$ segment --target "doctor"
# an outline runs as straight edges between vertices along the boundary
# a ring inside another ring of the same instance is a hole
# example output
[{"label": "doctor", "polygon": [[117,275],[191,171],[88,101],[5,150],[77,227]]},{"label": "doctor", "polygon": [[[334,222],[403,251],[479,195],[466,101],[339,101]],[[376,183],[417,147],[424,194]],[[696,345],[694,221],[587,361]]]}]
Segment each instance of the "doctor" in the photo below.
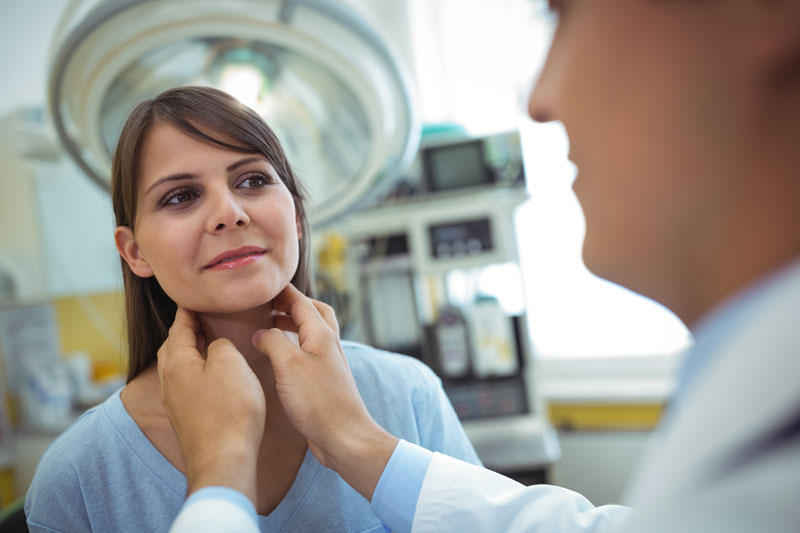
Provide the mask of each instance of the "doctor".
[{"label": "doctor", "polygon": [[[496,474],[398,441],[374,423],[361,402],[338,342],[336,321],[331,309],[287,287],[280,299],[300,333],[300,349],[278,329],[254,333],[254,342],[272,362],[281,399],[295,426],[304,433],[314,454],[372,502],[373,509],[388,527],[401,531],[685,531],[797,531],[800,523],[800,0],[567,0],[554,3],[560,18],[549,57],[528,105],[532,119],[563,121],[571,142],[570,157],[579,169],[574,189],[586,216],[585,263],[595,273],[665,304],[689,326],[697,341],[681,373],[678,389],[628,495],[634,512],[618,507],[594,508],[578,494],[548,486],[525,487]],[[266,415],[257,395],[237,387],[246,368],[237,355],[209,350],[208,362],[201,361],[188,334],[184,345],[161,350],[159,362],[163,399],[179,435],[189,469],[189,498],[174,527],[188,532],[200,521],[204,530],[231,530],[236,515],[242,531],[257,530],[245,488],[237,485],[254,467],[247,451],[258,445],[239,436],[256,434]],[[217,509],[230,509],[222,524]]]}]

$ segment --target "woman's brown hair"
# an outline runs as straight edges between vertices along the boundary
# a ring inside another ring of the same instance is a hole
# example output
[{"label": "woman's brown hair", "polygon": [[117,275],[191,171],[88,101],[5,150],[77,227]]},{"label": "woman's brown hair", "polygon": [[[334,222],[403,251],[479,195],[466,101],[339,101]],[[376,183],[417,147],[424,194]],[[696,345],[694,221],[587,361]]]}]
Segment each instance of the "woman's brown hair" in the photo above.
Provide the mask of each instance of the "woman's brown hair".
[{"label": "woman's brown hair", "polygon": [[[142,147],[145,137],[155,124],[168,124],[199,140],[241,153],[260,153],[268,159],[292,195],[302,231],[298,267],[291,281],[303,293],[311,295],[311,282],[309,270],[309,232],[304,206],[304,194],[294,175],[284,152],[275,134],[259,115],[224,92],[209,87],[181,87],[165,91],[156,97],[138,104],[130,114],[121,132],[113,158],[112,169],[112,201],[117,226],[126,226],[135,232],[138,188],[138,177]],[[166,339],[176,311],[176,304],[163,291],[155,277],[142,278],[135,275],[124,260],[121,260],[126,301],[127,332],[129,353],[128,383],[157,359],[157,351]]]}]

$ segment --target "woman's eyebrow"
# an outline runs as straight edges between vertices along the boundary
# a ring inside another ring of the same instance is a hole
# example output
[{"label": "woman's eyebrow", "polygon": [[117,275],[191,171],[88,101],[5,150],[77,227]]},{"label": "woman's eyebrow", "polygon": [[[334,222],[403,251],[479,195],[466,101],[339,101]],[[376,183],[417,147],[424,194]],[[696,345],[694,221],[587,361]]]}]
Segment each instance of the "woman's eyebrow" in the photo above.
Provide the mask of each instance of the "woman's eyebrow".
[{"label": "woman's eyebrow", "polygon": [[145,197],[155,188],[163,183],[167,182],[183,180],[190,179],[197,179],[197,175],[190,173],[178,173],[161,178],[151,185],[145,192]]},{"label": "woman's eyebrow", "polygon": [[226,168],[226,172],[230,172],[246,164],[253,162],[263,162],[270,163],[267,159],[262,156],[256,156],[252,157],[247,157],[233,163]]}]

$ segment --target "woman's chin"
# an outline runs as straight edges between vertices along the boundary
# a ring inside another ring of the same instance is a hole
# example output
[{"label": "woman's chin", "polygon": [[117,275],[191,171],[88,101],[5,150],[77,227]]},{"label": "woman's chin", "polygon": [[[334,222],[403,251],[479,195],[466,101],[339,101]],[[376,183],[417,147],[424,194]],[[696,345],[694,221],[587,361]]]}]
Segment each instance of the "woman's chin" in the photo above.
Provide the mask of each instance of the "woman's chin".
[{"label": "woman's chin", "polygon": [[234,314],[241,313],[266,306],[271,302],[272,298],[267,296],[259,296],[251,294],[243,297],[232,297],[221,300],[208,301],[204,302],[195,301],[185,307],[197,313],[208,314]]},{"label": "woman's chin", "polygon": [[275,280],[271,283],[245,283],[207,286],[196,289],[185,285],[178,290],[167,293],[175,302],[184,307],[200,313],[238,313],[263,306],[271,302],[289,282],[288,278],[283,284],[279,280]]}]

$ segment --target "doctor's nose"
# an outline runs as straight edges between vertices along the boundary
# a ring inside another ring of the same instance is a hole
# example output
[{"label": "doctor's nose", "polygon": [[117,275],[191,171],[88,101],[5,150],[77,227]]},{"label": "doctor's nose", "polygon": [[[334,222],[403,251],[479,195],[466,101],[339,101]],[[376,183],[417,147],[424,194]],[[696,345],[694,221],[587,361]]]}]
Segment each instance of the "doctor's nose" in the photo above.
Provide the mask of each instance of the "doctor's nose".
[{"label": "doctor's nose", "polygon": [[551,46],[547,58],[538,78],[534,83],[528,99],[528,115],[534,120],[542,123],[560,119],[556,111],[559,95],[564,90],[561,82],[563,63],[558,56],[559,51],[556,47],[554,42]]},{"label": "doctor's nose", "polygon": [[230,194],[221,194],[213,202],[212,212],[208,219],[207,226],[208,233],[218,233],[227,229],[231,229],[237,227],[244,227],[249,224],[250,219],[245,209],[241,206],[239,201]]},{"label": "doctor's nose", "polygon": [[553,97],[551,88],[554,84],[550,82],[550,75],[549,77],[546,66],[532,88],[528,100],[528,114],[534,121],[543,123],[552,121],[556,119],[553,112]]}]

